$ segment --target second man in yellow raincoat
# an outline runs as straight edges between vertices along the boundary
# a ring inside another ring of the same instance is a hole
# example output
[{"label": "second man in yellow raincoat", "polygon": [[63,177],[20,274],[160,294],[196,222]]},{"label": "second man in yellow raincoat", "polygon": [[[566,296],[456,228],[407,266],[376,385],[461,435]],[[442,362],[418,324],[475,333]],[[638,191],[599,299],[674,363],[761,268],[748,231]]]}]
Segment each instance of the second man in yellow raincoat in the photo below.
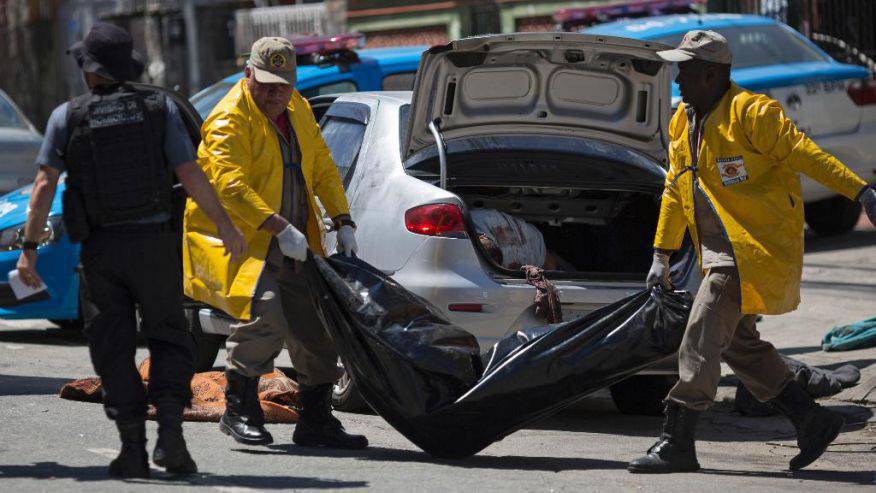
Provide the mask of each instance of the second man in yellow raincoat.
[{"label": "second man in yellow raincoat", "polygon": [[761,401],[768,401],[785,414],[795,426],[800,453],[790,461],[790,469],[797,470],[817,459],[837,436],[845,421],[838,415],[816,404],[799,386],[771,343],[762,340],[755,324],[757,314],[781,314],[795,309],[799,303],[803,253],[803,206],[799,173],[803,173],[852,200],[861,199],[872,221],[876,218],[876,194],[866,183],[798,130],[776,101],[738,87],[729,79],[732,56],[725,38],[716,32],[698,30],[687,33],[677,49],[657,53],[669,62],[680,62],[677,80],[683,100],[670,124],[670,161],[654,245],[654,262],[648,276],[649,287],[661,282],[668,284],[669,255],[681,246],[685,232],[690,232],[705,276],[695,299],[679,354],[679,380],[666,398],[666,419],[660,438],[645,456],[630,462],[630,472],[669,472],[698,470],[694,436],[698,414],[712,405],[721,375],[720,362],[725,360],[749,391]]},{"label": "second man in yellow raincoat", "polygon": [[294,89],[296,66],[294,46],[284,38],[269,37],[255,41],[243,77],[218,104],[203,125],[198,161],[216,188],[223,205],[247,240],[248,253],[236,262],[224,256],[215,228],[195,202],[187,203],[183,248],[184,286],[187,296],[208,304],[238,320],[227,341],[226,410],[219,428],[242,444],[270,444],[273,439],[266,429],[257,393],[259,376],[273,370],[273,362],[285,343],[299,379],[302,411],[292,439],[299,445],[356,448],[367,447],[366,437],[347,434],[338,420],[331,415],[331,388],[340,375],[334,346],[310,302],[302,267],[308,252],[324,255],[322,240],[324,226],[317,196],[338,230],[338,250],[350,254],[356,251],[354,229],[340,177],[307,101]]}]

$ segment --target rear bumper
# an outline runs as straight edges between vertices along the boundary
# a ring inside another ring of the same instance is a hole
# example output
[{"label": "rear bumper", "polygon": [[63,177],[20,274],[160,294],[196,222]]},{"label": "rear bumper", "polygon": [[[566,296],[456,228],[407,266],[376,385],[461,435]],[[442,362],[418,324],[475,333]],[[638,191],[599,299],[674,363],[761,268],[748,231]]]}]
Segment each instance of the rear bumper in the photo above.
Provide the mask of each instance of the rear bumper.
[{"label": "rear bumper", "polygon": [[[483,351],[503,337],[517,330],[544,325],[544,321],[534,316],[534,303],[535,289],[522,280],[495,280],[486,273],[469,239],[429,238],[412,256],[405,266],[394,274],[393,278],[407,289],[425,298],[443,312],[451,322],[476,336]],[[556,281],[566,321],[578,317],[638,292],[643,288],[641,282],[617,282],[583,283]],[[674,280],[685,289],[696,292],[701,279],[692,251],[682,265],[674,266]],[[672,355],[642,373],[647,374],[677,374],[677,359]],[[476,313],[449,311],[450,304],[483,305],[483,311]]]},{"label": "rear bumper", "polygon": [[[70,243],[67,235],[62,235],[57,242],[38,248],[37,270],[47,286],[48,298],[20,301],[15,299],[7,283],[5,288],[0,284],[3,298],[0,302],[0,319],[46,319],[73,320],[79,317],[79,276],[76,270],[79,262],[80,245]],[[0,279],[6,280],[7,273],[16,268],[20,251],[0,251]]]}]

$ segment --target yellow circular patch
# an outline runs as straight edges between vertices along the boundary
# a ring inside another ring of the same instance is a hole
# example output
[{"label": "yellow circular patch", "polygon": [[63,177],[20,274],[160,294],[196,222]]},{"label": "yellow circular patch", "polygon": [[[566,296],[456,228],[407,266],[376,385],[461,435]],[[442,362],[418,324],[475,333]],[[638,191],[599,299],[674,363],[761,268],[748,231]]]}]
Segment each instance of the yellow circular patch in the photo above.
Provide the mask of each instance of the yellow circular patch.
[{"label": "yellow circular patch", "polygon": [[271,56],[270,61],[271,66],[275,68],[282,68],[286,63],[286,58],[281,54],[275,54]]}]

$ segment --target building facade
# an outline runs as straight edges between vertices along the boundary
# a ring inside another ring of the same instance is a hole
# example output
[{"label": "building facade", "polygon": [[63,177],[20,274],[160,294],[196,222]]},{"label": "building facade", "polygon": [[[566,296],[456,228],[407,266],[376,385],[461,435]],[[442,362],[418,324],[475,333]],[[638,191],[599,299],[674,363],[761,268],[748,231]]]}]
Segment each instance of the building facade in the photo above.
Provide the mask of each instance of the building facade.
[{"label": "building facade", "polygon": [[430,1],[400,0],[393,1],[377,0],[349,0],[347,11],[348,26],[351,30],[366,33],[368,47],[420,44],[428,45],[445,43],[452,39],[479,34],[556,30],[557,23],[553,16],[558,10],[566,8],[580,8],[615,3],[619,0],[562,1],[550,0],[468,0]]}]

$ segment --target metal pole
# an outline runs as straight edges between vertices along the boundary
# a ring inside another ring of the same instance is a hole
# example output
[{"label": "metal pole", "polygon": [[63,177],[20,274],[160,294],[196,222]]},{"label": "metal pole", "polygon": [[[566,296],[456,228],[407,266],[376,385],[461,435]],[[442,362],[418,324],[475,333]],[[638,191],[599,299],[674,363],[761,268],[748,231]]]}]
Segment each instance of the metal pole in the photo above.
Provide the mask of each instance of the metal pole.
[{"label": "metal pole", "polygon": [[195,0],[183,0],[183,12],[186,34],[187,58],[189,73],[188,89],[190,94],[193,94],[201,88],[201,77],[199,59],[198,27],[196,17]]},{"label": "metal pole", "polygon": [[428,127],[435,140],[437,148],[439,160],[439,186],[442,190],[447,188],[447,161],[445,144],[437,124],[437,119],[429,122]]}]

